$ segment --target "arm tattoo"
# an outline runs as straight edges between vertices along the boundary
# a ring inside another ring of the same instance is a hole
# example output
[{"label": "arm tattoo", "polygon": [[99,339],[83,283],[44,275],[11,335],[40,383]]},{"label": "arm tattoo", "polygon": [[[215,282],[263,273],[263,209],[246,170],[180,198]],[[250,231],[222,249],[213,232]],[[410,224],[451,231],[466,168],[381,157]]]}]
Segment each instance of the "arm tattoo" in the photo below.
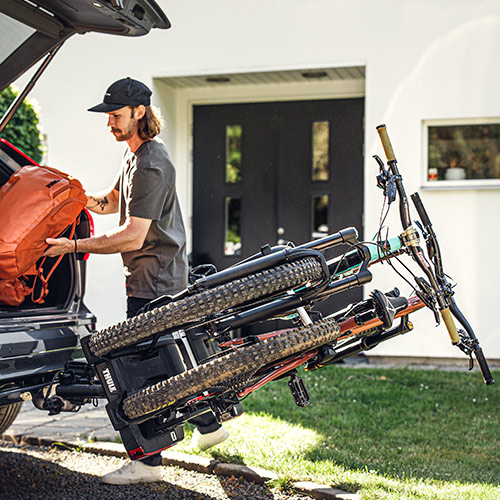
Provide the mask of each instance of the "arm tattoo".
[{"label": "arm tattoo", "polygon": [[109,203],[109,202],[106,195],[102,199],[98,200],[98,204],[101,210],[101,211],[105,211],[104,210]]},{"label": "arm tattoo", "polygon": [[98,207],[102,210],[100,211],[104,211],[107,205],[109,205],[109,201],[106,195],[102,198],[98,199],[92,196],[91,198],[95,203],[95,204],[87,208],[93,208]]}]

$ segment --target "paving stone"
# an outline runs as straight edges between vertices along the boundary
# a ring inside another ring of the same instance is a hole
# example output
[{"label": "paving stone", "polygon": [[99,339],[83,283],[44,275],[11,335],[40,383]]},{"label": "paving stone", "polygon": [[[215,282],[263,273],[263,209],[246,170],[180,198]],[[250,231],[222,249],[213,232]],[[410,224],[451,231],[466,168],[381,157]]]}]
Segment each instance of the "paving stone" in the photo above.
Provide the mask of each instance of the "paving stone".
[{"label": "paving stone", "polygon": [[[22,435],[16,436],[16,443],[23,444],[27,444],[35,446],[50,446],[57,442],[52,436],[46,435],[32,435],[26,434],[28,435]],[[69,445],[62,445],[65,447],[69,448]]]},{"label": "paving stone", "polygon": [[164,451],[162,454],[162,465],[178,466],[184,468],[186,468],[207,474],[212,474],[219,463],[217,460],[207,457],[186,454],[181,452],[169,451]]},{"label": "paving stone", "polygon": [[348,493],[340,489],[327,487],[318,483],[307,481],[293,482],[292,485],[293,489],[300,492],[308,495],[317,500],[359,500],[359,495]]},{"label": "paving stone", "polygon": [[119,443],[105,442],[95,442],[91,443],[84,443],[83,447],[85,451],[103,455],[120,457],[123,458],[127,458],[128,455],[123,445]]},{"label": "paving stone", "polygon": [[237,464],[219,463],[215,466],[213,473],[217,475],[228,476],[242,477],[247,480],[259,484],[263,484],[268,481],[277,479],[278,477],[275,473],[261,468]]},{"label": "paving stone", "polygon": [[18,439],[20,436],[12,431],[10,428],[9,430],[2,434],[0,436],[1,439],[8,442],[17,443],[19,442]]}]

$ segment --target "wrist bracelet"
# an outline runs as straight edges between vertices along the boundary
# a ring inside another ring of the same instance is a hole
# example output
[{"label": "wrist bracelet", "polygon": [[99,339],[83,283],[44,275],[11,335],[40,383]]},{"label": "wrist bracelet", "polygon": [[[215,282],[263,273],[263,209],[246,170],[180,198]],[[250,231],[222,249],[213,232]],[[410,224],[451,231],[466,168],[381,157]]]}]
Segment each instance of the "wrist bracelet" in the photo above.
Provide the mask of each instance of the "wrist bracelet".
[{"label": "wrist bracelet", "polygon": [[75,238],[74,242],[75,246],[74,251],[74,253],[77,253],[77,241]]}]

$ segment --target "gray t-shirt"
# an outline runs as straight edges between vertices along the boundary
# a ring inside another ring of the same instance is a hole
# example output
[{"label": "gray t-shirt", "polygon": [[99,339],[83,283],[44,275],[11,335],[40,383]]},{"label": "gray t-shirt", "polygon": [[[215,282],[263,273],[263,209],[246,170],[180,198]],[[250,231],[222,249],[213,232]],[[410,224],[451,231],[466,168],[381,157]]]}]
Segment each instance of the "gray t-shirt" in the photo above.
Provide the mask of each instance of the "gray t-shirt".
[{"label": "gray t-shirt", "polygon": [[165,294],[174,294],[187,286],[186,236],[181,212],[175,189],[175,171],[163,142],[159,138],[143,143],[134,154],[127,148],[124,155],[119,176],[115,186],[120,192],[120,224],[124,223],[127,216],[132,216],[153,220],[143,246],[140,250],[122,253],[126,283],[126,296],[148,299],[153,299]]}]

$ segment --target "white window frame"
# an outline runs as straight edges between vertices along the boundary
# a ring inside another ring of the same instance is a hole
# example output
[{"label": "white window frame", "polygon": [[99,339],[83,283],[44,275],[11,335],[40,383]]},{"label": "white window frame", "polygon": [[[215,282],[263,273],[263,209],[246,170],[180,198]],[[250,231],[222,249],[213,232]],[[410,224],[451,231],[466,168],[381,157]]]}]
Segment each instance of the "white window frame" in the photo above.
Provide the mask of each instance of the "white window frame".
[{"label": "white window frame", "polygon": [[434,119],[422,121],[422,153],[423,163],[421,183],[422,183],[422,189],[429,190],[471,189],[500,189],[500,179],[470,179],[447,181],[449,180],[431,181],[428,180],[428,130],[430,126],[451,126],[470,125],[493,124],[500,124],[500,117],[480,117],[482,118],[446,119]]}]

